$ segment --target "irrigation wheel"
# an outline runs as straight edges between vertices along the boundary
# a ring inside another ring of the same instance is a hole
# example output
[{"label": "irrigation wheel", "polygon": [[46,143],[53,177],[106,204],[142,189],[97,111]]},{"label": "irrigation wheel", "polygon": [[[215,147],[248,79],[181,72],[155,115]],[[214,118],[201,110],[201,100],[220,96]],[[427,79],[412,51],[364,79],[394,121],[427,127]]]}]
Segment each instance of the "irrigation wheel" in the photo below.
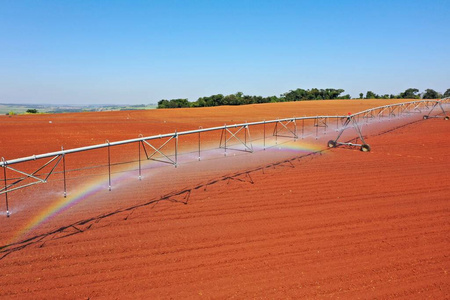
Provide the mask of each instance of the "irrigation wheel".
[{"label": "irrigation wheel", "polygon": [[332,140],[329,140],[327,145],[328,145],[329,148],[335,148],[336,146],[336,142]]},{"label": "irrigation wheel", "polygon": [[368,144],[364,144],[362,145],[360,150],[363,152],[370,152],[371,149],[369,145]]},{"label": "irrigation wheel", "polygon": [[445,116],[444,120],[449,120],[449,116]]},{"label": "irrigation wheel", "polygon": [[423,118],[425,120],[429,118],[429,116],[428,115],[424,115]]}]

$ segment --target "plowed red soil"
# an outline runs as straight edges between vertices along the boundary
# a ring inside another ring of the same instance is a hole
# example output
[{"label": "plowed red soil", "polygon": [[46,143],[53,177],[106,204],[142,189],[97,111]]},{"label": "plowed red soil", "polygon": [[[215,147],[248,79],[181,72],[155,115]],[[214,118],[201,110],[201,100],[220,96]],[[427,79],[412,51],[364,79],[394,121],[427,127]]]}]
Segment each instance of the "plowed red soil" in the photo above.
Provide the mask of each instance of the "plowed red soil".
[{"label": "plowed red soil", "polygon": [[[446,299],[450,293],[450,236],[450,150],[450,123],[441,119],[422,120],[419,116],[400,122],[392,122],[366,137],[373,150],[367,154],[351,148],[326,149],[326,136],[317,140],[315,151],[273,149],[252,154],[239,152],[181,164],[178,168],[167,166],[145,169],[143,181],[136,180],[136,169],[116,172],[112,191],[102,190],[86,196],[79,202],[28,231],[22,232],[23,227],[54,202],[62,199],[60,175],[48,183],[9,193],[11,218],[0,217],[0,293],[0,297],[10,299],[63,299],[244,298],[405,298]],[[0,117],[0,155],[9,159],[58,150],[62,144],[66,149],[111,141],[202,127],[296,116],[345,114],[388,103],[387,101],[327,101],[197,109]],[[69,195],[104,173],[99,174],[81,173],[69,180]],[[105,152],[88,152],[77,158],[94,163]],[[126,151],[115,157],[126,158]],[[128,173],[133,174],[133,180],[126,178]],[[186,139],[186,145],[196,139]],[[2,196],[1,211],[5,210]]]}]

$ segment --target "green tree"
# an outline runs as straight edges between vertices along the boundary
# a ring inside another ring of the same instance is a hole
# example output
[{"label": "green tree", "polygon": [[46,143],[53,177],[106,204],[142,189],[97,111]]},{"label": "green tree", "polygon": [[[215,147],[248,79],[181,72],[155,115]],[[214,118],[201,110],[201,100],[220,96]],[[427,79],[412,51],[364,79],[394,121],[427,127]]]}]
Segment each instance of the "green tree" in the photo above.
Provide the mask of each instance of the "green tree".
[{"label": "green tree", "polygon": [[415,88],[410,88],[404,91],[405,92],[400,93],[399,98],[406,99],[420,99],[419,90]]},{"label": "green tree", "polygon": [[158,100],[158,104],[157,108],[163,109],[164,108],[168,108],[169,106],[169,101],[164,99],[163,99],[159,101]]},{"label": "green tree", "polygon": [[426,89],[426,90],[422,98],[425,99],[436,99],[440,98],[441,95],[439,93],[432,89]]},{"label": "green tree", "polygon": [[298,88],[299,89],[294,90],[290,90],[290,91],[281,95],[282,100],[283,98],[282,102],[287,101],[297,101],[306,100],[307,98],[307,94],[308,94],[306,90]]},{"label": "green tree", "polygon": [[182,99],[173,99],[169,101],[172,103],[174,103],[176,109],[177,108],[187,108],[192,106],[188,100],[189,99],[184,98]]},{"label": "green tree", "polygon": [[340,96],[345,90],[341,89],[338,89],[328,88],[324,90],[321,90],[322,96],[322,98],[326,100],[333,99],[344,99],[341,97],[345,97],[348,95]]},{"label": "green tree", "polygon": [[374,93],[371,91],[367,91],[365,99],[374,99],[378,98],[378,95]]},{"label": "green tree", "polygon": [[447,89],[445,93],[444,92],[443,97],[448,98],[446,97],[450,97],[450,89]]},{"label": "green tree", "polygon": [[191,105],[191,103],[187,100],[189,99],[173,99],[169,100],[163,99],[158,102],[158,108],[183,108],[190,107]]},{"label": "green tree", "polygon": [[218,95],[213,95],[205,97],[201,97],[195,102],[194,102],[193,106],[204,107],[202,106],[206,107],[217,106],[226,105],[224,98],[225,97],[221,94],[216,94]]},{"label": "green tree", "polygon": [[[313,88],[309,90],[306,90],[299,88],[295,90],[290,90],[289,92],[282,94],[279,100],[280,102],[289,101],[317,100],[339,99],[343,98],[339,96],[346,90],[340,89],[332,89],[334,88],[321,89]],[[346,97],[346,95],[342,97]]]},{"label": "green tree", "polygon": [[362,93],[360,93],[359,96],[360,99],[363,99],[364,98],[364,94]]},{"label": "green tree", "polygon": [[239,103],[240,105],[244,105],[257,103],[259,102],[257,102],[259,98],[263,98],[259,96],[255,96],[245,95],[243,97],[239,98],[240,102]]},{"label": "green tree", "polygon": [[323,99],[321,94],[322,94],[320,90],[316,88],[313,88],[310,90],[309,91],[307,99],[310,100],[321,100]]},{"label": "green tree", "polygon": [[[242,92],[237,92],[236,94],[232,94],[224,96],[223,101],[223,105],[239,105],[243,104],[244,101]],[[244,98],[247,97],[247,98],[252,96],[244,96]],[[246,103],[248,104],[252,103],[250,102],[251,103]]]},{"label": "green tree", "polygon": [[272,96],[265,98],[267,101],[267,103],[274,103],[282,101],[280,100],[281,99],[276,96]]},{"label": "green tree", "polygon": [[38,113],[38,110],[37,109],[29,109],[25,112],[30,114],[34,114]]},{"label": "green tree", "polygon": [[203,98],[202,96],[201,98],[200,98],[195,102],[192,104],[192,107],[204,107],[206,106],[206,102]]},{"label": "green tree", "polygon": [[336,99],[351,99],[351,95],[350,94],[346,94],[342,96],[340,96]]}]

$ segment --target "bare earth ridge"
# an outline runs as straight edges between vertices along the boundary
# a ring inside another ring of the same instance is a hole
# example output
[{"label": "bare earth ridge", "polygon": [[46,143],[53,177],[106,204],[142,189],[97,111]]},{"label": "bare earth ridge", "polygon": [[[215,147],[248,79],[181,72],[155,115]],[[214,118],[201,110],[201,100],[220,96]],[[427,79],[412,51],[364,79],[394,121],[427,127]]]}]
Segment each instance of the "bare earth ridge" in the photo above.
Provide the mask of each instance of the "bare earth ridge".
[{"label": "bare earth ridge", "polygon": [[[450,224],[449,183],[450,155],[449,122],[438,119],[423,120],[418,116],[400,124],[392,123],[384,129],[371,132],[367,140],[373,151],[364,153],[352,148],[326,149],[326,137],[307,142],[315,145],[313,151],[293,147],[289,150],[275,149],[252,154],[236,152],[236,156],[231,155],[183,163],[177,169],[171,166],[145,169],[143,181],[136,180],[134,172],[117,170],[112,192],[103,189],[82,196],[78,202],[34,227],[22,230],[38,215],[61,198],[61,179],[10,194],[11,218],[0,216],[0,245],[8,245],[0,250],[0,297],[10,299],[31,299],[214,298],[423,298],[444,299],[450,294],[449,274],[450,264],[449,238]],[[8,159],[69,148],[135,137],[218,125],[305,115],[345,114],[393,102],[352,100],[291,103],[216,108],[51,115],[0,117],[0,155]],[[76,194],[88,182],[97,180],[97,174],[84,174],[70,180],[69,196]],[[96,161],[101,154],[94,152],[82,157],[89,162]],[[186,147],[196,140],[185,140]],[[1,211],[5,207],[1,197]]]}]

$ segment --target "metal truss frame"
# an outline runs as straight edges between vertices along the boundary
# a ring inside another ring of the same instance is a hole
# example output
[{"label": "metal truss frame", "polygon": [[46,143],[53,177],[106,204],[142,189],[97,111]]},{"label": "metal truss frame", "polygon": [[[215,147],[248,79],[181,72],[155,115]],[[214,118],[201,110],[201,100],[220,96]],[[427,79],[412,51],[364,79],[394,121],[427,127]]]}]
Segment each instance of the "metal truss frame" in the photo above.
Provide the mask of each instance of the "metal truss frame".
[{"label": "metal truss frame", "polygon": [[[327,145],[329,148],[333,148],[338,146],[339,145],[356,146],[360,147],[361,151],[367,152],[370,151],[370,147],[365,141],[364,137],[362,133],[361,127],[358,123],[357,118],[353,115],[346,117],[343,126],[339,132],[338,136],[333,140],[329,140]],[[339,139],[345,131],[350,128],[353,128],[356,132],[358,136],[362,143],[360,144],[348,142],[340,142],[338,141]]]},{"label": "metal truss frame", "polygon": [[[5,193],[6,207],[6,214],[8,218],[10,216],[8,198],[8,193],[20,189],[41,183],[46,183],[48,179],[53,173],[61,161],[63,161],[64,185],[64,197],[66,197],[65,170],[65,154],[60,154],[62,155],[57,155],[52,158],[39,167],[34,171],[30,173],[25,172],[12,167],[7,162],[2,156],[4,183],[4,187],[0,189],[0,195]],[[7,170],[13,171],[14,173],[18,174],[22,177],[12,178],[13,182],[9,184],[6,182],[8,181],[7,174]],[[49,171],[45,174],[40,177],[39,172],[47,167],[52,165],[53,162],[53,165]],[[32,179],[32,182],[26,183],[22,183],[28,179]]]},{"label": "metal truss frame", "polygon": [[[248,152],[252,153],[254,150],[252,145],[250,132],[248,124],[238,125],[229,126],[225,125],[222,130],[219,144],[219,148],[223,148],[225,150],[224,155],[227,155],[227,148],[232,150]],[[231,139],[237,140],[240,144],[244,146],[244,149],[241,149],[228,146]],[[238,135],[242,131],[244,135],[243,141]],[[234,132],[230,130],[232,128],[236,129]],[[231,135],[228,138],[228,132]]]},{"label": "metal truss frame", "polygon": [[[174,165],[176,168],[178,164],[177,158],[178,138],[178,136],[176,132],[173,136],[166,137],[167,139],[162,145],[158,147],[158,148],[154,146],[147,140],[143,140],[139,142],[143,149],[147,160],[151,160]],[[175,142],[175,157],[176,158],[172,159],[161,150],[171,141],[174,140]],[[146,146],[147,146],[154,150],[153,151],[150,155],[148,151]],[[158,154],[160,154],[164,159],[153,158]]]},{"label": "metal truss frame", "polygon": [[316,139],[318,139],[319,131],[319,127],[323,127],[324,129],[324,134],[326,134],[326,130],[328,127],[328,117],[317,117],[314,121],[314,126],[316,129]]},{"label": "metal truss frame", "polygon": [[[435,102],[432,106],[431,109],[428,113],[428,114],[423,116],[423,119],[427,119],[432,117],[435,118],[439,118],[442,113],[444,119],[447,120],[449,120],[449,116],[447,115],[442,103],[443,102],[437,101],[439,102]],[[440,112],[437,114],[433,116],[430,116],[430,114],[438,107],[440,108]]]},{"label": "metal truss frame", "polygon": [[[275,124],[273,132],[273,136],[278,137],[286,137],[291,138],[298,139],[297,130],[296,118],[291,118],[293,119],[283,120],[277,120],[277,122],[275,122]],[[284,135],[279,133],[284,132]],[[293,127],[292,129],[289,127]],[[292,126],[289,125],[292,124]]]}]

